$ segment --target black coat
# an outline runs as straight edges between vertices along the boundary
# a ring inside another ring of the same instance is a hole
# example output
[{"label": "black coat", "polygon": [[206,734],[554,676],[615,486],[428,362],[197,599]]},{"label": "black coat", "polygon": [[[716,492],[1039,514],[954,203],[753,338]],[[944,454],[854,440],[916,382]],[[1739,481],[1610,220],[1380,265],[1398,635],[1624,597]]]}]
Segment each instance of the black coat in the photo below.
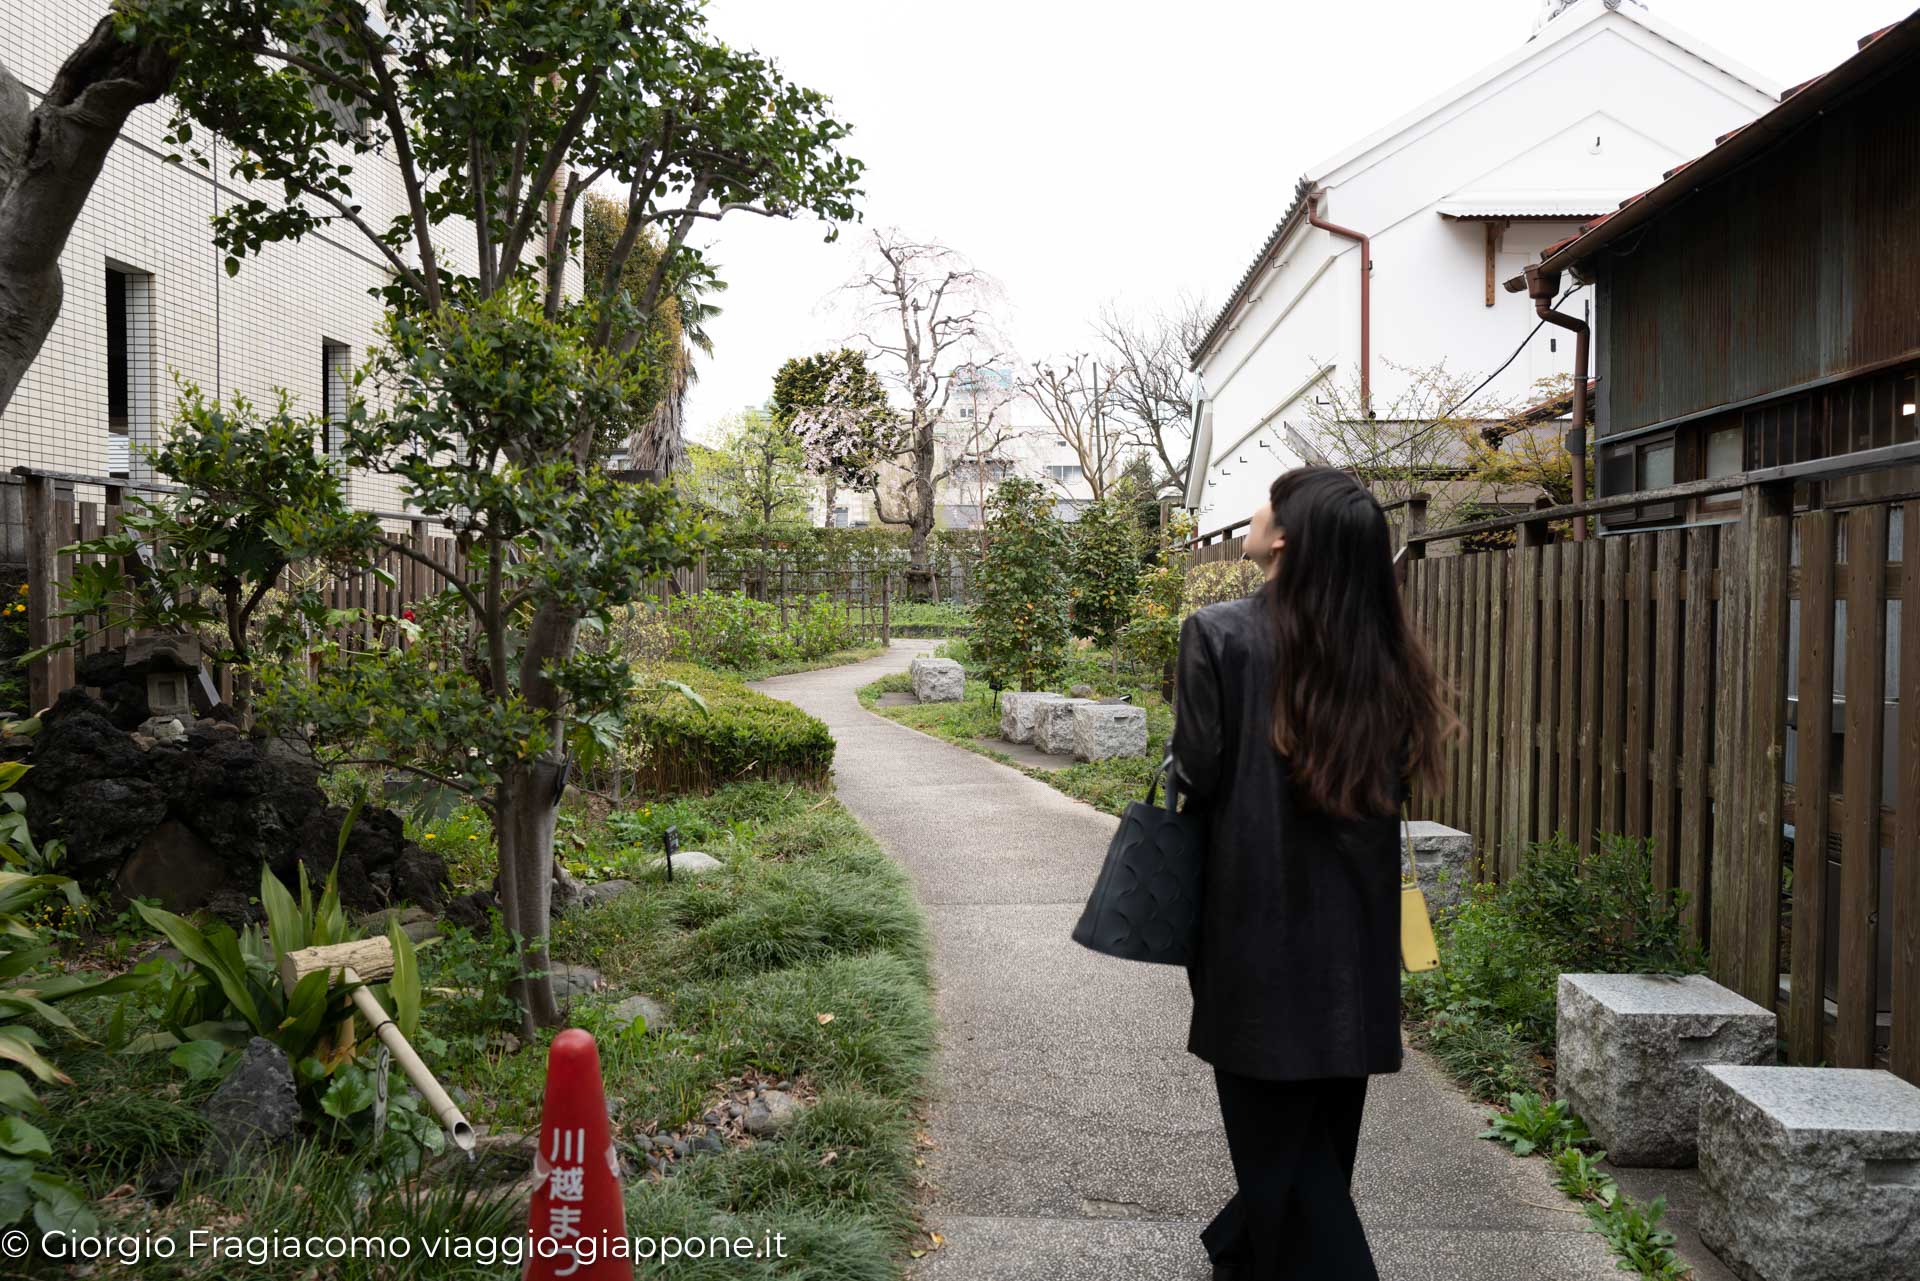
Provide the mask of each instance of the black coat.
[{"label": "black coat", "polygon": [[1188,804],[1204,816],[1208,827],[1198,958],[1189,970],[1194,1002],[1188,1049],[1219,1070],[1277,1081],[1396,1072],[1401,1064],[1399,927],[1400,865],[1398,815],[1344,821],[1295,807],[1288,764],[1270,744],[1276,654],[1266,593],[1244,600],[1209,606],[1188,617],[1181,632],[1173,754]]}]

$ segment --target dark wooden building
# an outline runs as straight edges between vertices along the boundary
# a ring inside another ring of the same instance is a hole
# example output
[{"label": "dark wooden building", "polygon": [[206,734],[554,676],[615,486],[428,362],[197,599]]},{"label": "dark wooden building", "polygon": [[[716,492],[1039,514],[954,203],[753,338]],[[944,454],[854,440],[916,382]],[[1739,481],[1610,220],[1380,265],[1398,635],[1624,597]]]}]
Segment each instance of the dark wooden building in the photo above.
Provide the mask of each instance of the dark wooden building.
[{"label": "dark wooden building", "polygon": [[[1542,256],[1538,274],[1555,284],[1566,275],[1594,286],[1595,463],[1600,497],[1909,442],[1920,435],[1920,35],[1920,12],[1861,41],[1859,51],[1832,71],[1784,95],[1781,105]],[[1906,466],[1800,487],[1797,506],[1838,506],[1920,492],[1918,469]],[[1606,529],[1738,519],[1738,493],[1632,508],[1606,517]]]}]

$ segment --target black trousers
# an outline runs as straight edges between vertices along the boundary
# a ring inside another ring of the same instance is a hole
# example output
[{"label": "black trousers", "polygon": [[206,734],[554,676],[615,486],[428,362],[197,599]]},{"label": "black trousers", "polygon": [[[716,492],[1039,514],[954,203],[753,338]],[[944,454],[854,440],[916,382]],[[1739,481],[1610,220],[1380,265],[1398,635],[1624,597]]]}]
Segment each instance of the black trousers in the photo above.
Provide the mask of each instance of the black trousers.
[{"label": "black trousers", "polygon": [[1350,1190],[1367,1085],[1366,1077],[1277,1082],[1252,1079],[1215,1070],[1225,1132],[1239,1189],[1201,1236],[1213,1264],[1236,1281],[1379,1281]]}]

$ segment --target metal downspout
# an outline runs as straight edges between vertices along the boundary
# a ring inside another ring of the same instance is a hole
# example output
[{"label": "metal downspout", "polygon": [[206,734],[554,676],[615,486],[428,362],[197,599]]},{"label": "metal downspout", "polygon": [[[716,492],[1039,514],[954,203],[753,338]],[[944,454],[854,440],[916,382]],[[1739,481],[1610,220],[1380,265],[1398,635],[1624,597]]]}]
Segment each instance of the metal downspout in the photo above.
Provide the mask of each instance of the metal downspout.
[{"label": "metal downspout", "polygon": [[1360,395],[1363,418],[1372,419],[1371,382],[1371,329],[1370,280],[1372,265],[1370,236],[1325,220],[1320,215],[1320,202],[1324,192],[1317,188],[1308,199],[1308,224],[1334,235],[1358,243],[1360,251]]},{"label": "metal downspout", "polygon": [[[1538,316],[1545,322],[1573,332],[1576,336],[1573,377],[1572,408],[1573,425],[1566,442],[1571,461],[1572,502],[1577,505],[1586,501],[1586,432],[1591,330],[1586,320],[1552,309],[1561,279],[1559,272],[1543,273],[1537,265],[1529,265],[1525,272],[1529,297],[1533,300]],[[1587,517],[1575,516],[1573,533],[1574,541],[1584,541],[1587,536]]]}]

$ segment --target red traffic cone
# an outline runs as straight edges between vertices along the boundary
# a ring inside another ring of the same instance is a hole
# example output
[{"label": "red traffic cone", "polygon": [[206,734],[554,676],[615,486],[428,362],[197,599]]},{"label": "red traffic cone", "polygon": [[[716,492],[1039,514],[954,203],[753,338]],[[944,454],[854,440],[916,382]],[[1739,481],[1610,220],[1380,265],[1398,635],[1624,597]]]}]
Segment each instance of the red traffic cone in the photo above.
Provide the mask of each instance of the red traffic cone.
[{"label": "red traffic cone", "polygon": [[595,1040],[586,1030],[566,1029],[552,1041],[534,1172],[537,1181],[530,1208],[531,1253],[523,1277],[528,1281],[570,1278],[598,1281],[631,1281],[634,1269],[627,1244],[618,1158],[612,1140]]}]

